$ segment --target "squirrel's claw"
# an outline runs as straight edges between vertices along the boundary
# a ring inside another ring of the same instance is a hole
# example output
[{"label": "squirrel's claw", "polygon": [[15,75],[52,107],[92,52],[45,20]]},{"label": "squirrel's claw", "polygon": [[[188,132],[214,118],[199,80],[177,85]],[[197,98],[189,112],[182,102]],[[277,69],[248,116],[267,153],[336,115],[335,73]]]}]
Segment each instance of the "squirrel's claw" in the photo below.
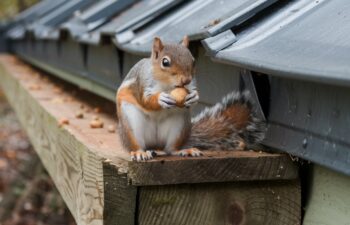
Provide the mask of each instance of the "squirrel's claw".
[{"label": "squirrel's claw", "polygon": [[138,151],[131,151],[130,153],[132,162],[133,161],[138,161],[136,162],[145,161],[153,158],[153,156],[152,151],[136,150]]},{"label": "squirrel's claw", "polygon": [[196,148],[188,148],[190,149],[185,149],[177,151],[175,154],[179,156],[186,157],[190,156],[194,157],[198,157],[203,155],[203,153],[199,150]]},{"label": "squirrel's claw", "polygon": [[161,107],[164,108],[168,109],[173,107],[177,104],[176,103],[175,99],[170,95],[164,92],[162,92],[159,97],[158,102]]},{"label": "squirrel's claw", "polygon": [[199,96],[197,91],[193,91],[187,95],[185,101],[184,105],[187,107],[191,107],[190,106],[197,103],[199,99]]}]

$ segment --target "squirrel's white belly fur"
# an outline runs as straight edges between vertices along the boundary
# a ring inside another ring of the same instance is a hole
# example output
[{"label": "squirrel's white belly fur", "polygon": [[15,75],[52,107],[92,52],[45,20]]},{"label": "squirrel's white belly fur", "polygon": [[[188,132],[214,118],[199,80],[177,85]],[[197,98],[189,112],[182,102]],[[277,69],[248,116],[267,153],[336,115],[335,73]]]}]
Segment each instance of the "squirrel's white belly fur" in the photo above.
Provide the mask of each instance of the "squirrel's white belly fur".
[{"label": "squirrel's white belly fur", "polygon": [[135,135],[135,137],[141,148],[149,150],[164,149],[168,154],[175,149],[171,149],[174,144],[178,139],[179,135],[181,135],[184,128],[190,121],[190,114],[189,109],[184,109],[178,108],[155,111],[145,113],[136,106],[127,102],[122,102],[121,107],[123,115],[128,122],[131,129]]}]

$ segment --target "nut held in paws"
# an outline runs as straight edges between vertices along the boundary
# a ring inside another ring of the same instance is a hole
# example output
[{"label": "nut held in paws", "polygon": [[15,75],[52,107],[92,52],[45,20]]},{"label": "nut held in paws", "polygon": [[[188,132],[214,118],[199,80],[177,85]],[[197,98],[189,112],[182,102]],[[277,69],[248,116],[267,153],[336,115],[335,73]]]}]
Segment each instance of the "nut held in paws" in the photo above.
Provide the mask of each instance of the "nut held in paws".
[{"label": "nut held in paws", "polygon": [[185,88],[176,88],[174,89],[170,92],[170,95],[175,99],[176,103],[176,105],[179,107],[184,107],[184,105],[186,97],[188,94],[189,93],[187,89]]}]

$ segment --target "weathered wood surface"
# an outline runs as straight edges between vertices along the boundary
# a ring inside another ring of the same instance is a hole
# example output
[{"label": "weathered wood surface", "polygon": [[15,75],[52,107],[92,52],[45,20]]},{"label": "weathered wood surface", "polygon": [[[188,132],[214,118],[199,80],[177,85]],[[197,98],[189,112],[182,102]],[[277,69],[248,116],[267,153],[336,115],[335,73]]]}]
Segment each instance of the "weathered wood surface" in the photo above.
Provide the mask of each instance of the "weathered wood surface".
[{"label": "weathered wood surface", "polygon": [[305,210],[305,215],[303,223],[305,225],[350,225],[350,177],[330,170],[318,165],[314,165],[311,169],[310,174],[310,187]]},{"label": "weathered wood surface", "polygon": [[[0,65],[1,85],[9,101],[12,105],[32,142],[34,147],[41,159],[78,224],[88,224],[99,225],[103,224],[104,204],[104,185],[109,182],[110,176],[104,177],[103,164],[106,158],[113,158],[113,163],[119,165],[117,172],[125,176],[124,161],[122,151],[116,158],[113,153],[113,148],[118,148],[119,143],[115,134],[111,137],[106,128],[101,130],[95,130],[89,129],[89,121],[94,116],[93,109],[95,100],[93,96],[85,95],[90,101],[91,105],[85,105],[83,101],[78,101],[74,97],[73,89],[60,90],[64,87],[56,86],[61,83],[54,83],[41,76],[35,71],[23,65],[13,57],[0,56]],[[112,199],[108,200],[118,202],[125,207],[129,204],[131,208],[114,208],[113,213],[121,215],[128,210],[126,217],[134,212],[129,199]],[[91,113],[85,112],[85,119],[75,119],[75,113],[83,104],[86,111],[90,109]],[[112,116],[108,117],[104,113],[99,115],[107,124],[115,122]],[[63,117],[69,118],[69,124],[62,127],[58,126],[58,120]],[[127,182],[114,186],[116,191],[125,190]],[[135,224],[129,220],[125,225]],[[108,145],[104,144],[105,140],[108,140]],[[124,157],[129,157],[125,152]]]},{"label": "weathered wood surface", "polygon": [[104,188],[105,192],[104,197],[104,212],[103,216],[105,225],[134,225],[135,221],[137,198],[137,187],[128,185],[127,176],[126,174],[116,170],[114,165],[112,165],[109,163],[105,162],[103,167],[104,177]]},{"label": "weathered wood surface", "polygon": [[202,185],[197,184],[187,185],[173,185],[160,187],[155,186],[143,187],[140,188],[139,225],[227,225],[300,225],[301,211],[301,206],[300,187],[298,181],[291,181],[269,182],[240,182]]},{"label": "weathered wood surface", "polygon": [[160,157],[145,163],[139,163],[129,162],[128,176],[133,185],[157,185],[168,184],[191,183],[198,183],[228,181],[270,180],[296,179],[298,176],[296,165],[293,163],[288,155],[273,154],[261,152],[245,151],[205,151],[203,157],[193,158],[169,157]]}]

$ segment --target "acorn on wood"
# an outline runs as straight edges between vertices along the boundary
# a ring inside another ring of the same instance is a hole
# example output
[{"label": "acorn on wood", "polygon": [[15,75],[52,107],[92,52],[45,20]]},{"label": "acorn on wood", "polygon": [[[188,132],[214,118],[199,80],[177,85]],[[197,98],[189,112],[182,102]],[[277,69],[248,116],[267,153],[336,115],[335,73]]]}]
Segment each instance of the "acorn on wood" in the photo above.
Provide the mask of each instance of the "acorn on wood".
[{"label": "acorn on wood", "polygon": [[64,118],[61,118],[58,122],[59,127],[62,127],[64,125],[69,125],[69,121],[68,118],[62,117]]},{"label": "acorn on wood", "polygon": [[176,101],[176,105],[179,107],[184,107],[185,100],[187,95],[188,95],[189,91],[185,88],[177,88],[173,89],[170,93],[170,94],[174,99]]},{"label": "acorn on wood", "polygon": [[115,133],[116,127],[114,125],[110,125],[107,127],[108,131],[108,132],[113,133]]},{"label": "acorn on wood", "polygon": [[102,121],[99,119],[93,119],[90,123],[90,127],[94,129],[97,128],[103,128],[104,124],[103,121]]},{"label": "acorn on wood", "polygon": [[84,118],[84,113],[81,111],[77,111],[75,115],[76,118],[80,119]]}]

